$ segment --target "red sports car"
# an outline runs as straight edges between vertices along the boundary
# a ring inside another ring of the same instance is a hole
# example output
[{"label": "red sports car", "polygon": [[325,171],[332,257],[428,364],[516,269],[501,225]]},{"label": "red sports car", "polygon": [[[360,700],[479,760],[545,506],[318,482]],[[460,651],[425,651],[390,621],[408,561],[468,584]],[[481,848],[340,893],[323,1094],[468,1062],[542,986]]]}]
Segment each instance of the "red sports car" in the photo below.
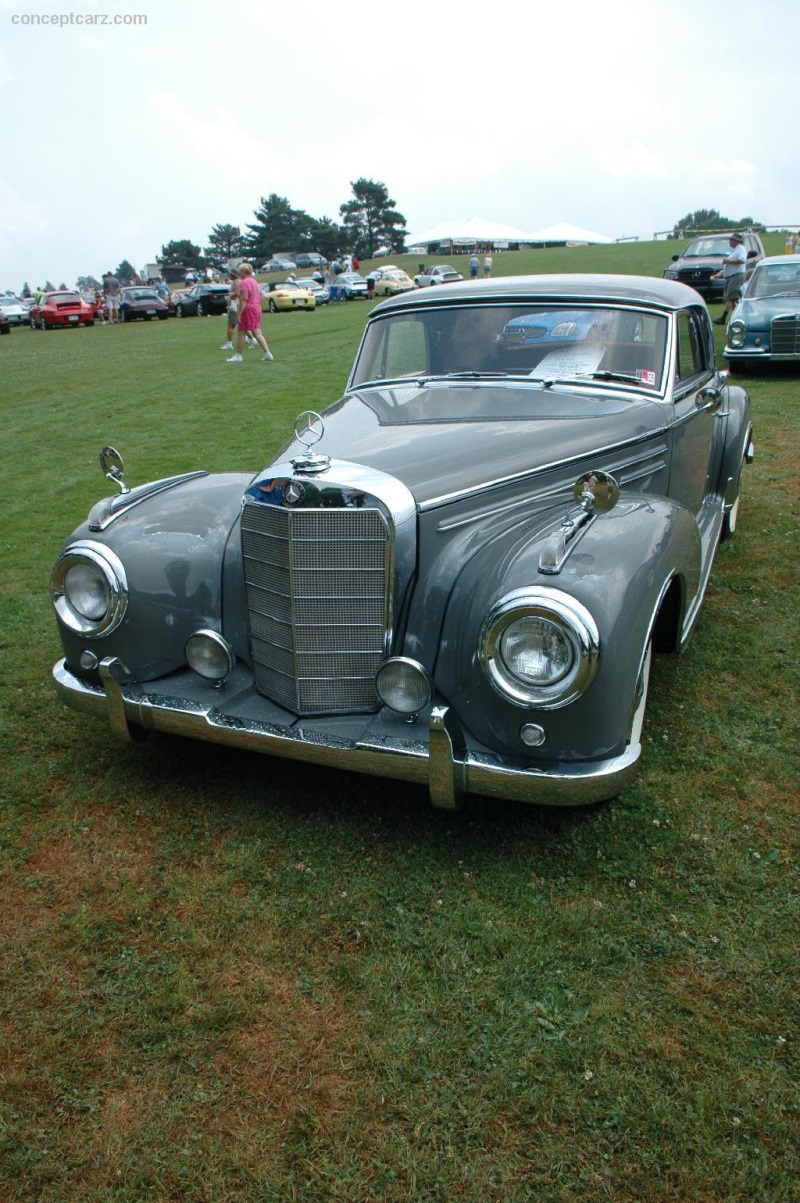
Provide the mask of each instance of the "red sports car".
[{"label": "red sports car", "polygon": [[29,317],[31,329],[39,328],[43,330],[59,327],[83,325],[90,326],[94,324],[96,314],[92,306],[87,304],[76,291],[52,291],[44,294],[40,303],[31,307]]}]

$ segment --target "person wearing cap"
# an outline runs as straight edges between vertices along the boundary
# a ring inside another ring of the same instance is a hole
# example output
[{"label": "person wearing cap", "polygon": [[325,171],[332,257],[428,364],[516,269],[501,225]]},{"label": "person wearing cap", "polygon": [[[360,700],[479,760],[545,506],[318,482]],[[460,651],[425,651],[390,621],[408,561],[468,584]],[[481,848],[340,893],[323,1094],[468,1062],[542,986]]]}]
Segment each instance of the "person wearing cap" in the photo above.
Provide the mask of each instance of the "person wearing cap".
[{"label": "person wearing cap", "polygon": [[731,249],[729,253],[722,261],[722,268],[713,278],[724,278],[724,292],[723,296],[724,306],[722,314],[714,320],[714,324],[722,325],[726,324],[727,317],[741,296],[741,291],[745,281],[747,254],[745,249],[743,236],[736,231],[730,236],[729,243]]}]

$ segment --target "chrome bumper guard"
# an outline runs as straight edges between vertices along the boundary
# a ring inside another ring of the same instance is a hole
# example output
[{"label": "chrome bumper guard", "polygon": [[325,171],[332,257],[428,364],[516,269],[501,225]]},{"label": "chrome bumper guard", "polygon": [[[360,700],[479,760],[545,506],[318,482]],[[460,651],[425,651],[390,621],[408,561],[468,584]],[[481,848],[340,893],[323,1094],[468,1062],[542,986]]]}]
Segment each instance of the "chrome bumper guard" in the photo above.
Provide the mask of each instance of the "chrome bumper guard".
[{"label": "chrome bumper guard", "polygon": [[463,796],[470,793],[535,804],[562,806],[586,805],[614,797],[628,787],[637,774],[642,749],[638,744],[616,758],[541,769],[505,763],[501,757],[465,748],[457,716],[448,706],[432,706],[425,731],[422,722],[408,727],[409,738],[370,737],[368,732],[356,741],[305,729],[309,720],[298,720],[292,727],[230,716],[211,704],[145,691],[130,679],[123,663],[114,657],[101,662],[100,671],[103,684],[96,687],[72,675],[62,658],[53,668],[53,677],[59,699],[77,711],[108,720],[116,735],[138,742],[151,730],[238,747],[275,756],[428,786],[431,803],[439,808],[456,810]]}]

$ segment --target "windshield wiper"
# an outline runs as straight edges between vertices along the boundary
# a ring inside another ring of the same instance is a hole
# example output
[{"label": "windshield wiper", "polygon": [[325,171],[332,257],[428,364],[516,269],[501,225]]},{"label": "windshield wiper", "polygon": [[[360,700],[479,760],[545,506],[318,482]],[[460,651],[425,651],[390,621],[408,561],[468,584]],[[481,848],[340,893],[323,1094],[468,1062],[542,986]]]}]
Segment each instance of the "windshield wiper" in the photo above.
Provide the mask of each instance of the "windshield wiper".
[{"label": "windshield wiper", "polygon": [[542,377],[528,376],[533,382],[542,384],[544,388],[549,388],[556,384],[568,384],[576,381],[583,382],[597,379],[604,380],[617,380],[642,385],[641,379],[634,375],[606,370],[595,371],[595,372],[576,373],[562,376]]},{"label": "windshield wiper", "polygon": [[587,374],[593,379],[599,379],[618,380],[641,384],[642,382],[641,378],[633,374],[607,370],[601,370]]},{"label": "windshield wiper", "polygon": [[474,371],[462,371],[442,373],[433,375],[430,379],[451,379],[458,380],[487,379],[506,379],[511,375],[507,372],[493,371]]}]

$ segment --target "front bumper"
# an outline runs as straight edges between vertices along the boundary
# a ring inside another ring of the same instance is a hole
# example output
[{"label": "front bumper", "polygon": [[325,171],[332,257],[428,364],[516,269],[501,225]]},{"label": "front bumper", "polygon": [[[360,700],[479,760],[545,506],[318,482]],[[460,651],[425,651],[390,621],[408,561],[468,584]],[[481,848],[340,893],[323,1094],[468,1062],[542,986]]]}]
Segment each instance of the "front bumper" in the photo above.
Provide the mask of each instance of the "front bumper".
[{"label": "front bumper", "polygon": [[269,704],[254,691],[249,673],[239,665],[221,691],[205,685],[198,689],[198,678],[188,672],[158,682],[159,693],[133,683],[120,659],[108,658],[100,664],[101,685],[91,685],[72,674],[62,659],[54,666],[53,677],[59,698],[75,710],[106,720],[120,737],[138,741],[149,729],[365,774],[427,784],[432,803],[439,808],[456,809],[462,796],[470,793],[535,804],[569,806],[592,804],[618,795],[635,779],[641,754],[640,744],[629,748],[622,755],[599,761],[558,764],[546,769],[512,762],[488,751],[467,748],[455,713],[445,705],[432,705],[416,723],[408,723],[389,712],[330,720],[298,719],[288,722],[271,722],[252,716]]}]

